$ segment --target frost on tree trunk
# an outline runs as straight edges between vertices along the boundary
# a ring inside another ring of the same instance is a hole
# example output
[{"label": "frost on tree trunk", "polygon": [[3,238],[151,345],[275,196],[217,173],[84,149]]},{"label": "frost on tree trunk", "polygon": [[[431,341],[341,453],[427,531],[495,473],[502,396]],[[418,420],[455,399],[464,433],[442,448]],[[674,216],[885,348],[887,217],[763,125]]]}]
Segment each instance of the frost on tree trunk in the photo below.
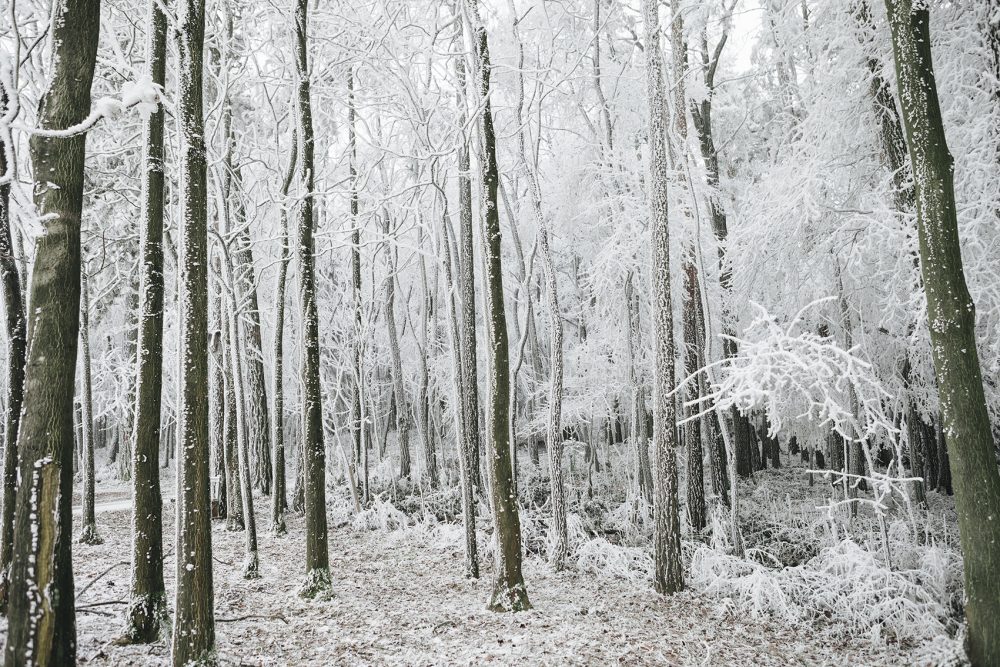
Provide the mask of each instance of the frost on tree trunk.
[{"label": "frost on tree trunk", "polygon": [[356,469],[360,467],[362,476],[361,484],[364,503],[369,502],[368,449],[367,426],[364,418],[363,337],[364,333],[362,299],[359,213],[359,200],[357,187],[357,147],[356,132],[357,114],[355,98],[355,84],[354,67],[348,70],[348,137],[350,157],[349,167],[350,189],[351,241],[351,268],[353,327],[354,337],[352,353],[352,371],[353,375],[351,425],[354,443],[354,461]]},{"label": "frost on tree trunk", "polygon": [[521,129],[518,133],[519,157],[520,167],[528,183],[531,208],[538,229],[539,241],[545,274],[545,291],[550,333],[550,358],[549,413],[546,432],[546,444],[549,461],[549,475],[552,511],[552,524],[549,539],[549,562],[556,571],[564,569],[568,551],[568,538],[565,489],[563,481],[562,463],[564,444],[561,421],[563,382],[563,325],[559,305],[556,270],[550,245],[550,234],[547,220],[542,209],[541,191],[537,174],[529,163],[522,114],[524,99],[523,60],[523,47],[515,19],[513,32],[519,51],[518,102],[516,109],[516,123]]},{"label": "frost on tree trunk", "polygon": [[274,456],[272,502],[272,532],[276,535],[283,535],[286,531],[284,514],[287,509],[286,476],[286,456],[284,438],[284,328],[286,283],[288,266],[291,258],[288,235],[287,197],[295,172],[297,149],[297,132],[293,124],[288,166],[282,183],[281,230],[281,253],[278,270],[275,301],[274,354],[273,370],[274,376],[273,403],[273,438]]},{"label": "frost on tree trunk", "polygon": [[313,235],[314,143],[310,96],[309,71],[307,57],[308,0],[298,0],[295,11],[296,45],[297,105],[300,138],[299,171],[303,198],[299,205],[297,251],[299,262],[301,320],[303,341],[301,356],[302,403],[303,415],[301,445],[303,450],[305,522],[306,526],[306,577],[300,593],[307,598],[322,598],[330,596],[332,585],[329,564],[326,507],[325,456],[320,379],[319,329],[314,272],[315,252]]},{"label": "frost on tree trunk", "polygon": [[[237,458],[239,471],[238,480],[242,496],[245,530],[246,550],[243,576],[247,579],[260,578],[257,542],[256,521],[252,488],[252,479],[249,460],[249,445],[247,441],[249,430],[246,417],[246,389],[243,379],[246,374],[239,341],[242,340],[237,310],[234,304],[230,303],[228,322],[231,340],[235,341],[230,359],[236,392]],[[228,255],[225,260],[228,271],[230,285],[235,285],[235,277],[231,259]]]},{"label": "frost on tree trunk", "polygon": [[[395,244],[387,244],[386,250],[387,275],[385,312],[391,359],[391,377],[396,408],[394,413],[399,451],[399,476],[403,479],[409,478],[411,465],[409,442],[409,424],[407,404],[404,389],[399,335],[395,320],[395,303],[396,269]],[[391,228],[388,212],[384,212],[383,229],[386,238],[390,238]]]},{"label": "frost on tree trunk", "polygon": [[210,336],[210,370],[211,374],[210,397],[210,414],[213,457],[213,478],[218,480],[217,495],[214,500],[218,502],[218,518],[228,519],[228,483],[226,461],[226,393],[222,322],[221,318],[222,308],[222,286],[219,279],[210,277],[211,316],[213,320]]},{"label": "frost on tree trunk", "polygon": [[[138,324],[137,386],[133,436],[133,466],[132,571],[129,606],[126,615],[127,626],[122,638],[135,642],[151,642],[158,639],[161,623],[166,617],[166,597],[163,574],[162,503],[159,474],[159,456],[161,415],[163,303],[164,299],[163,256],[162,242],[164,218],[164,110],[158,107],[147,119],[144,126],[144,168],[142,172],[142,218],[140,232],[141,273],[140,288],[142,307]],[[148,16],[147,66],[152,82],[162,86],[165,82],[167,20],[156,0],[150,0]]]},{"label": "frost on tree trunk", "polygon": [[[459,222],[457,262],[458,266],[458,281],[461,308],[460,335],[462,374],[462,405],[464,425],[464,445],[469,453],[471,468],[471,481],[477,496],[482,489],[480,465],[479,393],[478,386],[474,256],[473,235],[472,185],[469,145],[462,142],[457,150]],[[458,57],[456,61],[457,86],[459,97],[458,127],[466,126],[466,74],[464,57]]]},{"label": "frost on tree trunk", "polygon": [[[674,167],[679,173],[685,224],[690,230],[691,238],[682,255],[683,291],[682,307],[683,319],[683,355],[685,376],[692,376],[703,364],[704,320],[702,316],[701,293],[696,257],[697,228],[689,207],[694,206],[692,184],[688,182],[686,162],[688,132],[687,126],[686,78],[688,73],[687,44],[684,38],[684,22],[679,1],[672,4],[671,43],[673,54],[673,121],[677,144],[674,156]],[[702,418],[687,422],[682,429],[687,456],[687,505],[689,521],[695,530],[701,530],[706,526],[702,442]],[[685,401],[694,402],[699,398],[700,384],[690,381],[682,395]],[[695,412],[701,409],[699,403],[685,410]]]},{"label": "frost on tree trunk", "polygon": [[667,161],[664,124],[666,100],[659,35],[658,3],[654,0],[643,0],[647,91],[649,111],[649,150],[650,154],[649,185],[652,237],[652,274],[655,359],[654,370],[654,443],[657,449],[654,502],[654,586],[659,593],[673,593],[683,589],[678,502],[678,475],[676,457],[677,436],[674,398],[671,393],[674,389],[674,338],[669,266],[669,244],[667,206],[668,198],[666,177]]},{"label": "frost on tree trunk", "polygon": [[[228,324],[224,300],[220,295],[218,303],[218,324],[221,329],[221,350],[220,359],[224,390],[223,415],[223,435],[224,471],[227,492],[226,529],[233,532],[244,530],[243,495],[240,479],[238,448],[238,427],[235,380],[233,373],[232,357],[234,344]],[[217,274],[220,266],[216,262]],[[219,279],[220,287],[222,281],[220,275]]]},{"label": "frost on tree trunk", "polygon": [[[705,166],[707,185],[715,192],[709,199],[713,233],[717,239],[722,297],[723,357],[734,358],[738,352],[734,334],[731,300],[731,271],[726,258],[726,244],[728,237],[728,224],[725,210],[717,192],[720,184],[720,172],[718,154],[715,146],[712,119],[712,110],[715,74],[725,45],[728,40],[728,28],[724,21],[722,34],[714,49],[710,52],[706,30],[701,33],[701,54],[705,95],[701,101],[691,100],[690,107],[693,123],[699,139],[699,146]],[[731,445],[735,451],[735,473],[743,478],[752,475],[751,452],[753,428],[748,417],[733,406],[728,416],[732,429]],[[719,430],[726,427],[726,417],[719,415],[718,421]],[[723,460],[728,454],[717,455],[717,464],[721,469]],[[719,449],[724,449],[726,444],[719,444]]]},{"label": "frost on tree trunk", "polygon": [[103,542],[97,531],[95,509],[95,482],[93,412],[91,360],[89,325],[89,290],[85,263],[81,261],[82,267],[81,275],[80,320],[80,368],[82,419],[82,466],[83,470],[82,511],[82,524],[79,541],[86,544],[99,544]]},{"label": "frost on tree trunk", "polygon": [[628,337],[627,337],[632,407],[630,422],[630,430],[636,453],[636,476],[639,493],[647,503],[651,503],[653,491],[652,473],[649,459],[644,392],[637,373],[637,357],[640,346],[640,310],[637,296],[634,292],[634,277],[631,272],[626,276],[624,295],[626,300]]},{"label": "frost on tree trunk", "polygon": [[[72,559],[73,392],[79,330],[80,258],[80,224],[83,194],[86,133],[65,137],[32,136],[30,148],[35,177],[34,200],[44,232],[38,237],[31,286],[30,342],[24,388],[24,407],[17,443],[21,492],[17,494],[5,664],[71,665],[76,663],[76,629]],[[88,114],[99,33],[100,7],[99,0],[67,0],[53,6],[50,39],[52,50],[50,80],[39,105],[37,123],[40,128],[58,130],[79,124]]]},{"label": "frost on tree trunk", "polygon": [[465,446],[464,430],[465,426],[462,398],[462,371],[459,322],[455,294],[456,289],[453,276],[447,200],[444,190],[438,189],[443,201],[442,228],[443,263],[445,270],[445,281],[447,301],[450,342],[452,353],[452,372],[453,388],[452,411],[455,423],[455,434],[460,476],[463,522],[465,538],[465,566],[466,576],[476,580],[479,576],[478,549],[475,525],[475,495],[472,479],[471,458],[469,450]]},{"label": "frost on tree trunk", "polygon": [[948,442],[963,555],[969,656],[973,665],[1000,665],[1000,482],[975,337],[975,308],[964,278],[954,195],[953,160],[947,146],[935,81],[929,30],[929,12],[925,4],[904,0],[886,0],[902,111],[914,179],[922,277],[926,295],[933,364],[937,378],[944,434]]},{"label": "frost on tree trunk", "polygon": [[497,162],[496,141],[490,98],[490,59],[487,32],[480,19],[476,0],[469,0],[468,6],[474,37],[475,54],[478,60],[476,75],[481,101],[481,125],[484,153],[481,163],[481,203],[484,219],[488,338],[491,357],[489,405],[486,432],[489,445],[491,493],[496,539],[495,578],[488,606],[493,611],[519,611],[531,608],[522,574],[521,531],[517,499],[513,491],[513,474],[511,462],[509,418],[510,396],[508,337],[504,301],[498,197],[499,171]]},{"label": "frost on tree trunk", "polygon": [[[3,474],[2,518],[0,522],[0,613],[6,613],[9,588],[10,567],[13,554],[14,520],[18,458],[17,440],[24,386],[24,368],[26,349],[26,326],[21,277],[16,264],[14,247],[12,242],[10,208],[10,183],[0,183],[0,288],[3,292],[7,345],[6,390],[6,410],[2,424],[4,449]],[[8,173],[7,152],[4,137],[0,134],[0,179]],[[7,94],[3,79],[0,79],[0,115],[7,113]]]},{"label": "frost on tree trunk", "polygon": [[247,434],[253,446],[250,459],[254,486],[267,496],[271,491],[272,467],[270,419],[268,412],[267,391],[264,372],[260,317],[252,244],[244,206],[241,196],[242,184],[241,170],[237,167],[234,172],[234,186],[230,206],[235,215],[231,232],[235,233],[233,257],[235,278],[234,287],[239,305],[237,314],[242,326],[237,328],[243,332],[241,343],[246,351],[244,362],[247,398],[246,407]]},{"label": "frost on tree trunk", "polygon": [[208,403],[208,316],[207,189],[203,110],[203,54],[205,9],[204,0],[183,0],[176,5],[179,59],[177,109],[180,116],[180,195],[181,211],[179,267],[180,273],[179,304],[181,328],[179,388],[177,534],[177,577],[172,653],[174,665],[213,661],[215,641],[209,474]]}]

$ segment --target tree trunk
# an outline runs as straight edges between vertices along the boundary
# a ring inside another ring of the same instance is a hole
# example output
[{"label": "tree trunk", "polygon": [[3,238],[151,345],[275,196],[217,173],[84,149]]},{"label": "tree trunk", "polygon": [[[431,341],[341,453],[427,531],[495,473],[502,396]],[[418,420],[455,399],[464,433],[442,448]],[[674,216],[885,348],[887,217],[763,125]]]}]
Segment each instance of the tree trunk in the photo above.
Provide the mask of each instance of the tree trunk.
[{"label": "tree trunk", "polygon": [[287,269],[291,259],[288,235],[287,197],[295,172],[298,151],[297,132],[293,125],[288,167],[282,185],[282,206],[281,210],[282,246],[276,287],[275,306],[273,381],[273,438],[274,456],[272,502],[272,532],[278,536],[286,534],[284,514],[287,509],[286,476],[286,458],[284,438],[284,330]]},{"label": "tree trunk", "polygon": [[675,406],[672,392],[675,384],[673,318],[670,288],[668,219],[667,212],[668,198],[666,176],[667,162],[664,121],[666,103],[659,35],[658,3],[654,0],[643,0],[643,12],[646,35],[645,50],[648,105],[649,109],[650,179],[650,204],[652,236],[653,310],[655,349],[654,378],[654,440],[657,450],[654,503],[654,586],[658,592],[666,594],[677,592],[683,589],[678,502],[677,443]]},{"label": "tree trunk", "polygon": [[[458,148],[458,186],[459,224],[457,261],[458,265],[458,281],[461,309],[460,336],[462,371],[463,410],[465,446],[469,452],[471,467],[471,481],[477,495],[481,492],[480,463],[479,398],[478,389],[475,290],[473,235],[472,186],[469,146],[463,142]],[[457,81],[459,101],[458,127],[463,127],[467,124],[466,113],[466,76],[464,56],[456,59]]]},{"label": "tree trunk", "polygon": [[[236,392],[237,455],[239,471],[238,477],[242,498],[245,529],[246,549],[243,575],[246,580],[260,578],[256,524],[253,495],[253,483],[249,460],[250,456],[248,438],[250,431],[246,416],[247,404],[245,383],[243,379],[246,372],[243,361],[240,342],[243,338],[240,331],[238,311],[234,303],[230,302],[231,307],[228,314],[230,336],[234,343],[230,359]],[[230,285],[235,285],[235,276],[231,258],[227,256],[224,260],[228,270]]]},{"label": "tree trunk", "polygon": [[[133,441],[133,499],[132,574],[129,606],[126,613],[127,625],[124,635],[129,641],[146,643],[158,640],[161,624],[166,618],[166,596],[163,573],[162,502],[159,473],[159,458],[161,415],[163,302],[164,296],[162,237],[164,220],[164,110],[159,107],[145,122],[144,165],[142,172],[142,226],[140,230],[140,247],[142,267],[140,290],[143,307],[138,323],[137,386]],[[162,87],[165,81],[167,19],[156,0],[149,2],[149,38],[147,44],[147,67],[152,81]]]},{"label": "tree trunk", "polygon": [[[497,162],[496,141],[490,97],[490,56],[486,29],[479,16],[476,0],[469,0],[468,7],[474,37],[473,41],[477,63],[476,79],[479,89],[481,108],[481,128],[484,152],[481,162],[482,209],[484,217],[487,305],[487,327],[490,353],[491,389],[486,429],[489,445],[493,513],[497,543],[495,578],[488,608],[495,611],[519,611],[531,608],[522,574],[521,531],[517,499],[513,492],[513,477],[510,454],[509,399],[510,386],[508,337],[504,301],[498,197],[499,170]],[[475,322],[466,320],[463,324],[467,327]],[[478,422],[477,415],[470,425],[475,426]],[[470,254],[466,256],[470,265],[473,258]]]},{"label": "tree trunk", "polygon": [[314,142],[311,110],[307,36],[308,0],[297,0],[295,13],[296,33],[296,79],[300,145],[299,168],[303,197],[298,210],[298,236],[297,253],[299,261],[301,321],[303,343],[301,362],[303,429],[301,440],[303,451],[306,540],[306,579],[300,592],[305,597],[327,597],[330,593],[332,585],[329,565],[326,511],[325,455],[320,378],[319,327],[314,273],[315,251],[313,235],[314,160]]},{"label": "tree trunk", "polygon": [[242,343],[246,351],[244,362],[246,388],[248,395],[245,405],[248,438],[254,449],[251,453],[253,485],[267,495],[271,492],[272,469],[271,432],[263,359],[260,317],[257,292],[257,278],[254,265],[252,245],[244,207],[240,197],[242,180],[240,168],[236,168],[232,195],[236,201],[233,210],[235,214],[234,228],[229,231],[235,234],[233,257],[235,280],[233,284],[237,300],[236,315],[244,325],[237,329],[243,331]]},{"label": "tree trunk", "polygon": [[203,54],[205,9],[204,0],[181,0],[177,6],[179,38],[178,107],[181,132],[181,192],[182,218],[180,248],[180,319],[181,323],[178,432],[177,577],[172,655],[175,666],[212,659],[215,644],[214,601],[210,512],[208,414],[208,324],[207,188],[203,109]]},{"label": "tree trunk", "polygon": [[975,310],[963,272],[954,196],[953,161],[947,146],[935,82],[926,4],[915,6],[911,0],[886,0],[897,74],[897,79],[914,178],[922,276],[926,293],[933,363],[938,383],[944,434],[951,446],[950,457],[963,554],[969,658],[974,665],[1000,664],[1000,547],[1000,482],[975,337]]},{"label": "tree trunk", "polygon": [[[387,275],[385,312],[391,359],[390,369],[395,403],[395,424],[399,453],[399,476],[403,479],[409,478],[411,465],[409,442],[409,414],[404,389],[399,335],[395,320],[395,286],[397,281],[396,270],[396,244],[386,244]],[[384,233],[388,239],[390,232],[390,222],[387,210],[384,214]]]},{"label": "tree trunk", "polygon": [[97,531],[95,508],[95,481],[92,384],[89,320],[89,292],[85,261],[81,261],[80,314],[80,376],[81,384],[83,472],[82,511],[82,524],[79,541],[86,544],[99,544],[103,542]]},{"label": "tree trunk", "polygon": [[464,436],[465,422],[463,407],[462,374],[460,331],[455,295],[455,286],[453,278],[447,200],[444,190],[438,189],[443,201],[442,228],[443,263],[445,270],[445,280],[452,365],[453,393],[452,407],[455,423],[455,436],[460,476],[463,522],[465,537],[465,568],[467,577],[474,579],[479,578],[478,550],[475,523],[475,492],[472,479],[471,458],[469,449],[465,445],[466,441]]},{"label": "tree trunk", "polygon": [[[220,295],[218,303],[218,323],[221,329],[222,351],[220,356],[224,381],[224,415],[223,422],[224,444],[224,471],[227,494],[226,529],[233,532],[245,529],[243,493],[240,477],[238,448],[239,444],[237,408],[236,378],[233,374],[234,364],[232,363],[233,349],[236,344],[232,337],[224,304],[224,298]],[[222,279],[220,275],[218,281],[222,290]],[[217,275],[219,267],[216,263]]]},{"label": "tree trunk", "polygon": [[[44,232],[38,237],[31,287],[28,355],[24,388],[24,410],[18,432],[19,476],[22,493],[17,494],[5,664],[71,665],[76,663],[76,634],[72,548],[73,377],[77,360],[80,282],[80,224],[83,194],[86,133],[79,133],[70,137],[32,136],[30,146],[35,178],[34,201]],[[100,0],[67,0],[52,7],[50,34],[52,73],[39,107],[37,125],[44,130],[60,130],[76,125],[88,115],[100,24]]]},{"label": "tree trunk", "polygon": [[[5,614],[7,609],[10,570],[13,554],[15,504],[18,466],[18,434],[24,391],[24,383],[26,344],[26,326],[21,276],[18,269],[12,240],[10,210],[10,183],[0,183],[0,288],[3,292],[4,310],[6,315],[5,330],[8,343],[6,378],[7,382],[6,407],[2,426],[4,447],[2,517],[0,525],[0,614]],[[7,164],[5,138],[0,134],[0,177],[6,176],[11,165]],[[0,115],[7,113],[7,93],[4,82],[0,79]]]}]

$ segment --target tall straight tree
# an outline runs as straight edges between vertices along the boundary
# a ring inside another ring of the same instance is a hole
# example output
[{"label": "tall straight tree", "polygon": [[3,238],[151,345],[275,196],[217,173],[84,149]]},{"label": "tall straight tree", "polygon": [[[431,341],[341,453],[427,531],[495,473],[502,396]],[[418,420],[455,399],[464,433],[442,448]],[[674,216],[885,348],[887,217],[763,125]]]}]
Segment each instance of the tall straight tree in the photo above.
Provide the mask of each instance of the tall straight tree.
[{"label": "tall straight tree", "polygon": [[281,232],[281,252],[276,289],[275,323],[273,343],[274,347],[273,432],[274,461],[273,472],[272,511],[272,532],[276,535],[282,535],[286,533],[284,514],[287,509],[286,478],[286,463],[284,437],[284,330],[286,282],[288,266],[291,258],[288,240],[288,232],[287,197],[295,172],[297,149],[297,133],[293,125],[288,166],[282,183]]},{"label": "tall straight tree", "polygon": [[[161,622],[166,617],[166,595],[163,576],[162,503],[159,474],[159,449],[161,416],[163,303],[164,295],[162,239],[164,216],[164,110],[158,107],[144,122],[144,168],[142,172],[142,221],[140,231],[141,274],[140,289],[142,308],[138,324],[137,387],[133,439],[133,475],[132,574],[129,605],[126,615],[127,626],[122,638],[128,641],[146,643],[158,639]],[[148,14],[147,67],[152,83],[163,87],[165,80],[167,21],[158,0],[150,0]]]},{"label": "tall straight tree", "polygon": [[[14,518],[18,458],[17,441],[23,393],[25,356],[26,352],[26,328],[21,279],[16,263],[11,231],[10,200],[10,183],[13,179],[13,165],[8,163],[7,154],[12,148],[5,137],[0,134],[0,288],[3,292],[4,311],[6,315],[5,328],[8,344],[6,375],[6,412],[2,423],[4,447],[2,513],[0,520],[0,613],[6,613],[8,596],[10,567],[13,554]],[[8,112],[7,92],[4,82],[5,77],[0,77],[0,117]]]},{"label": "tall straight tree", "polygon": [[299,170],[302,198],[298,210],[297,254],[299,263],[301,320],[303,340],[301,357],[302,401],[303,418],[301,446],[303,450],[305,518],[306,528],[306,578],[300,593],[305,597],[324,597],[330,594],[332,584],[329,566],[325,485],[325,451],[322,418],[318,318],[315,283],[315,250],[313,237],[315,176],[314,171],[314,140],[308,62],[308,0],[297,0],[295,13],[297,98],[299,149]]},{"label": "tall straight tree", "polygon": [[[459,221],[457,262],[461,312],[460,331],[460,352],[462,367],[462,400],[464,444],[470,458],[472,484],[477,494],[481,489],[480,459],[479,400],[477,373],[476,311],[473,236],[472,187],[470,152],[467,139],[462,137],[457,148]],[[456,61],[458,100],[458,126],[463,129],[467,123],[466,83],[467,79],[464,57],[458,57]]]},{"label": "tall straight tree", "polygon": [[[519,611],[531,608],[522,573],[522,555],[519,510],[514,485],[510,448],[509,411],[510,407],[509,346],[504,301],[501,256],[501,237],[498,203],[499,172],[497,160],[496,141],[490,98],[490,58],[487,31],[479,16],[476,0],[468,0],[467,5],[473,32],[475,52],[478,62],[476,75],[481,102],[481,127],[484,152],[481,162],[481,205],[484,217],[485,253],[487,300],[487,327],[491,360],[490,369],[492,374],[487,419],[487,433],[491,471],[493,513],[497,545],[494,582],[488,606],[493,611]],[[476,427],[474,421],[469,426]]]},{"label": "tall straight tree", "polygon": [[944,433],[947,438],[963,554],[969,658],[974,665],[1000,665],[1000,481],[975,336],[975,308],[966,283],[963,269],[954,193],[954,162],[947,146],[933,68],[927,4],[910,0],[886,0],[899,92],[915,188],[921,270],[926,296],[933,365],[937,379]]},{"label": "tall straight tree", "polygon": [[80,226],[83,198],[86,131],[62,132],[79,124],[88,116],[100,26],[100,0],[65,0],[52,6],[50,33],[52,73],[38,110],[38,128],[29,143],[35,176],[34,201],[45,232],[38,237],[31,286],[31,315],[24,395],[24,411],[18,434],[20,492],[17,496],[5,665],[70,665],[76,662],[76,625],[72,560],[73,384],[79,332],[80,258]]},{"label": "tall straight tree", "polygon": [[664,120],[667,107],[659,33],[658,0],[642,0],[646,42],[644,46],[649,114],[649,176],[651,225],[653,238],[652,247],[653,316],[655,349],[654,382],[654,442],[657,449],[654,502],[654,586],[659,593],[674,593],[683,589],[683,580],[679,525],[676,418],[673,394],[675,379],[673,318],[670,285],[668,216],[667,161]]},{"label": "tall straight tree", "polygon": [[86,544],[99,544],[103,542],[97,531],[95,508],[95,486],[96,480],[94,460],[93,400],[92,393],[92,368],[89,321],[89,287],[85,264],[82,260],[80,308],[80,368],[81,402],[82,466],[83,485],[82,494],[82,525],[79,541]]},{"label": "tall straight tree", "polygon": [[172,642],[173,664],[179,666],[213,660],[215,639],[210,512],[208,415],[208,339],[207,173],[203,110],[203,58],[205,11],[204,0],[181,0],[177,9],[177,40],[179,55],[178,89],[181,141],[180,159],[182,221],[179,264],[180,276],[180,394],[178,437],[177,562],[174,628]]}]

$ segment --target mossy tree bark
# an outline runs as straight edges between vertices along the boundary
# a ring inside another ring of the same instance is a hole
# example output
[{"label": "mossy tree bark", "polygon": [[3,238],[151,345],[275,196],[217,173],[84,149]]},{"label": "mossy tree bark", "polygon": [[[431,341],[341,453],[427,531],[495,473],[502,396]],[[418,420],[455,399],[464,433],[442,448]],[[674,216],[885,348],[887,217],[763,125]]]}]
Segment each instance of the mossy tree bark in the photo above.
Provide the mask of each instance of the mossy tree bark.
[{"label": "mossy tree bark", "polygon": [[179,62],[178,83],[178,108],[181,136],[181,193],[182,217],[180,247],[180,321],[181,325],[180,402],[178,435],[177,578],[172,654],[175,666],[214,662],[215,630],[210,511],[208,413],[208,320],[207,183],[203,109],[203,61],[205,10],[204,0],[181,0],[177,5]]},{"label": "mossy tree bark", "polygon": [[[132,572],[129,607],[126,613],[127,625],[123,638],[140,643],[154,642],[159,638],[161,622],[166,617],[166,595],[163,576],[162,505],[159,471],[162,371],[163,354],[162,343],[164,291],[162,241],[164,217],[164,111],[161,107],[149,116],[144,125],[144,168],[142,172],[142,219],[140,231],[141,272],[140,287],[142,307],[138,324],[137,386],[133,441],[133,495]],[[152,82],[163,87],[165,81],[167,20],[157,0],[150,0],[148,16],[147,66]]]},{"label": "mossy tree bark", "polygon": [[1000,665],[1000,482],[975,337],[975,310],[963,273],[953,182],[954,163],[947,146],[934,75],[929,28],[929,11],[925,4],[906,0],[886,0],[902,111],[914,179],[922,277],[926,293],[933,365],[938,383],[944,434],[948,441],[964,564],[969,657],[974,665]]},{"label": "mossy tree bark", "polygon": [[[481,125],[484,153],[481,162],[481,204],[484,220],[488,337],[491,360],[490,396],[487,417],[487,431],[491,472],[493,514],[497,544],[494,584],[488,606],[493,611],[519,611],[531,608],[522,573],[522,550],[519,511],[514,486],[510,449],[509,411],[510,407],[509,347],[504,300],[498,196],[499,175],[495,133],[490,96],[491,62],[486,29],[480,18],[476,0],[467,0],[472,27],[477,65],[476,77],[481,101]],[[476,420],[466,424],[475,429]]]},{"label": "mossy tree bark", "polygon": [[64,130],[80,123],[89,112],[100,25],[100,0],[65,0],[53,6],[50,30],[53,71],[39,107],[38,125],[42,132],[31,137],[30,148],[35,177],[34,201],[45,232],[38,237],[31,287],[31,316],[24,393],[24,407],[17,440],[21,493],[17,494],[5,665],[70,665],[76,663],[76,632],[72,559],[73,384],[79,334],[80,256],[80,226],[83,195],[86,134],[82,132],[66,136],[46,136],[44,130]]}]

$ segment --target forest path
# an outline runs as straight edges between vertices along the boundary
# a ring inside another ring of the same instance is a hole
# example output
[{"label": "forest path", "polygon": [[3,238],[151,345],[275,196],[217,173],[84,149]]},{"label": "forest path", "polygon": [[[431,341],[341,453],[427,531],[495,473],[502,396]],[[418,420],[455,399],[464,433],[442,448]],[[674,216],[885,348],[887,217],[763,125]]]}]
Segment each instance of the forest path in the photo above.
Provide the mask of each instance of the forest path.
[{"label": "forest path", "polygon": [[[241,575],[244,534],[226,531],[222,522],[213,522],[218,649],[223,664],[255,665],[464,664],[681,664],[686,665],[905,664],[903,657],[875,649],[862,638],[845,645],[809,628],[796,628],[780,622],[737,617],[692,591],[663,599],[645,582],[629,582],[576,571],[555,574],[536,556],[525,561],[525,577],[535,610],[517,614],[496,614],[484,610],[490,577],[473,582],[462,578],[461,531],[454,526],[389,532],[357,530],[348,525],[330,529],[330,549],[335,598],[325,602],[309,602],[297,597],[304,543],[302,518],[289,516],[289,535],[278,539],[267,531],[267,499],[257,498],[262,579],[247,581]],[[162,641],[149,646],[121,647],[110,645],[119,630],[123,604],[87,606],[127,599],[130,512],[118,511],[101,513],[97,526],[105,541],[101,546],[74,544],[76,579],[78,594],[79,657],[82,664],[117,665],[168,665],[168,644]],[[166,587],[174,585],[173,511],[165,512]]]}]

